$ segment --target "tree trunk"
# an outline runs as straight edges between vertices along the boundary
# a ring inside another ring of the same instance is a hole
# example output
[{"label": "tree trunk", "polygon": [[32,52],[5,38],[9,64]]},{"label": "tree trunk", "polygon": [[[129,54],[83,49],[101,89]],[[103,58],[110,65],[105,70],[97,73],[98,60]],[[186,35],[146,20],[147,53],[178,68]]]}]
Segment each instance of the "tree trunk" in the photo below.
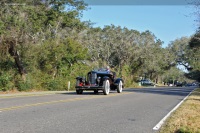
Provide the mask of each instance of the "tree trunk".
[{"label": "tree trunk", "polygon": [[12,44],[10,44],[9,50],[9,54],[14,58],[16,66],[17,66],[19,72],[22,77],[23,80],[26,80],[26,71],[23,65],[21,59],[20,61],[20,56],[18,52],[15,48],[15,46],[12,42]]}]

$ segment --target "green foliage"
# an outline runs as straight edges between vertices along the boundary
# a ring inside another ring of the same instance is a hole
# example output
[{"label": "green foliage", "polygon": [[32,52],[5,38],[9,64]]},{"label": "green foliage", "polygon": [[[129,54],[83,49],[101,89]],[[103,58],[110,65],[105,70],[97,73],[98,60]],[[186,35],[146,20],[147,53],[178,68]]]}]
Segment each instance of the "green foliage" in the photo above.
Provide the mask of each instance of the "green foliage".
[{"label": "green foliage", "polygon": [[0,91],[7,91],[13,88],[14,86],[13,81],[12,83],[12,79],[13,79],[11,75],[8,74],[10,73],[7,73],[3,72],[5,73],[0,73]]},{"label": "green foliage", "polygon": [[45,85],[45,89],[46,87],[49,91],[53,91],[66,90],[67,87],[64,79],[58,78],[59,79],[55,78],[57,79],[51,79],[46,81]]},{"label": "green foliage", "polygon": [[200,38],[200,32],[199,30],[190,38],[184,38],[178,39],[174,41],[172,47],[173,53],[175,57],[178,64],[185,66],[185,68],[190,72],[187,74],[185,74],[186,77],[191,79],[194,80],[200,81],[200,77],[198,73],[199,73],[200,69],[200,60],[199,62],[200,56],[200,44],[199,46]]},{"label": "green foliage", "polygon": [[19,92],[20,91],[28,91],[32,89],[32,84],[28,81],[19,80],[18,82],[17,80],[16,86]]},{"label": "green foliage", "polygon": [[180,129],[175,132],[176,133],[193,133],[193,131],[191,131],[189,127],[181,127]]},{"label": "green foliage", "polygon": [[193,69],[194,70],[200,70],[200,60],[199,62],[200,58],[200,31],[197,31],[196,33],[191,39],[189,43],[189,48],[187,49],[189,49],[188,53],[188,57],[189,57],[187,61],[188,61],[188,62],[191,66]]},{"label": "green foliage", "polygon": [[27,91],[31,89],[40,90],[66,90],[68,81],[71,81],[71,88],[73,88],[75,84],[75,76],[83,76],[94,67],[103,67],[108,64],[111,67],[118,73],[119,77],[123,76],[126,86],[130,86],[134,84],[138,77],[145,74],[152,79],[154,79],[159,75],[163,75],[165,71],[170,69],[172,60],[175,60],[175,54],[171,53],[170,48],[162,48],[162,41],[156,38],[154,34],[149,31],[141,32],[123,27],[113,25],[109,25],[102,28],[93,28],[90,22],[81,22],[80,18],[82,11],[86,9],[87,7],[83,0],[47,0],[43,1],[39,0],[11,0],[10,3],[18,3],[18,6],[9,5],[8,1],[3,0],[0,5],[0,73],[1,85],[4,90],[8,90],[15,87],[20,91]]},{"label": "green foliage", "polygon": [[184,72],[175,67],[172,67],[162,75],[163,79],[163,82],[170,83],[175,83],[175,81],[184,82],[186,80],[184,76]]},{"label": "green foliage", "polygon": [[[80,30],[84,28],[84,23],[82,23],[78,17],[81,13],[81,11],[86,9],[86,4],[82,1],[79,0],[45,1],[36,0],[32,1],[26,0],[6,1],[2,0],[0,6],[0,36],[1,34],[0,43],[0,58],[1,60],[0,65],[1,83],[0,83],[2,90],[8,90],[16,86],[19,91],[26,91],[32,89],[42,89],[56,90],[55,86],[59,89],[65,89],[66,85],[64,82],[71,71],[63,72],[63,70],[70,69],[80,61],[87,58],[87,49],[82,46],[81,44],[65,35],[64,27]],[[64,6],[68,9],[64,11]],[[24,73],[19,73],[22,69]],[[12,86],[8,85],[13,82]],[[14,73],[9,76],[12,71]],[[14,2],[17,5],[13,5]],[[21,74],[21,77],[18,75]]]},{"label": "green foliage", "polygon": [[200,31],[199,29],[191,39],[189,43],[190,48],[200,48],[200,39],[199,41],[200,35]]},{"label": "green foliage", "polygon": [[[124,83],[126,87],[131,87],[129,86],[135,87],[135,85],[133,85],[137,82],[136,81],[135,77],[132,76],[131,71],[132,71],[130,66],[126,65],[124,66],[123,66],[121,74],[122,74],[122,77],[124,81]],[[119,72],[118,74],[120,74]]]},{"label": "green foliage", "polygon": [[4,33],[5,31],[4,32],[5,28],[4,24],[0,19],[0,35]]},{"label": "green foliage", "polygon": [[13,84],[14,78],[15,70],[12,69],[12,68],[14,64],[12,60],[9,59],[11,58],[7,58],[7,60],[3,61],[5,60],[1,60],[0,65],[0,91],[8,91],[14,88],[14,82]]},{"label": "green foliage", "polygon": [[185,75],[188,79],[197,80],[199,83],[200,81],[200,71],[198,70],[194,70],[190,72],[185,74]]}]

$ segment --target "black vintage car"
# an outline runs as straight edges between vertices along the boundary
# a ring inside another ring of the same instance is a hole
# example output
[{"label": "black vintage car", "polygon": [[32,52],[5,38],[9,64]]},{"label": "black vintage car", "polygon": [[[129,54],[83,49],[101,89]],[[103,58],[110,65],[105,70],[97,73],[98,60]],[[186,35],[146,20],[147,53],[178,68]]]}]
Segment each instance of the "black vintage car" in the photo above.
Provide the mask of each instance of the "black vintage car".
[{"label": "black vintage car", "polygon": [[75,89],[76,87],[76,93],[78,94],[82,94],[83,92],[83,90],[92,90],[95,92],[93,93],[98,93],[99,90],[102,90],[104,94],[104,95],[108,95],[111,89],[112,90],[117,90],[118,93],[121,93],[124,86],[124,82],[123,82],[122,78],[116,78],[116,73],[111,71],[108,71],[104,69],[97,69],[99,70],[95,70],[88,72],[88,73],[86,77],[77,77],[76,80],[76,84]]}]

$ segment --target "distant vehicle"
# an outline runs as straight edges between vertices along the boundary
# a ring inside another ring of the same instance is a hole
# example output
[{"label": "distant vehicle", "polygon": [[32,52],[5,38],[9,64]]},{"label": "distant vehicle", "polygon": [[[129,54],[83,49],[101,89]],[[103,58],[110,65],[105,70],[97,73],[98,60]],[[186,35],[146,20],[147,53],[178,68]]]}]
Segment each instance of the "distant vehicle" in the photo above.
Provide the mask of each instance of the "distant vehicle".
[{"label": "distant vehicle", "polygon": [[192,86],[198,86],[198,83],[194,83],[196,82],[192,83]]},{"label": "distant vehicle", "polygon": [[151,81],[147,79],[142,80],[140,81],[142,86],[154,86],[155,84]]},{"label": "distant vehicle", "polygon": [[177,82],[176,85],[178,87],[182,87],[184,85],[180,82]]},{"label": "distant vehicle", "polygon": [[93,93],[98,93],[99,90],[102,90],[104,94],[104,95],[108,95],[111,89],[112,90],[117,90],[118,93],[121,93],[124,86],[124,82],[122,78],[116,78],[116,73],[112,71],[109,71],[105,69],[99,69],[97,70],[93,70],[87,73],[87,77],[77,77],[76,80],[76,84],[75,89],[76,87],[76,93],[78,94],[82,94],[84,90],[92,90],[95,92]]},{"label": "distant vehicle", "polygon": [[188,83],[184,86],[188,87],[193,86],[198,86],[200,84],[196,83]]},{"label": "distant vehicle", "polygon": [[184,86],[188,87],[193,86],[192,83],[188,83]]}]

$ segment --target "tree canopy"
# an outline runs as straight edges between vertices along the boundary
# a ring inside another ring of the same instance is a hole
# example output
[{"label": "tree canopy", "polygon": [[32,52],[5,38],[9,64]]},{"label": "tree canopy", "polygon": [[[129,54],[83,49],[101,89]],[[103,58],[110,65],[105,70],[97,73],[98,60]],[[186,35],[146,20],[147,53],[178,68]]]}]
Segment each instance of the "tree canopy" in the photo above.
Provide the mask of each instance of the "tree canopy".
[{"label": "tree canopy", "polygon": [[[166,78],[166,72],[174,68],[180,63],[178,53],[180,47],[186,50],[186,46],[188,39],[184,38],[174,41],[166,48],[162,47],[163,42],[159,39],[149,30],[142,32],[124,27],[112,25],[107,25],[102,28],[98,27],[93,27],[91,22],[83,22],[79,19],[82,15],[82,11],[87,9],[87,4],[82,0],[12,0],[2,0],[0,3],[0,90],[4,91],[17,88],[18,90],[22,91],[30,89],[55,90],[63,90],[67,88],[67,82],[71,81],[73,85],[76,76],[86,74],[87,71],[97,67],[103,67],[108,65],[121,76],[125,79],[127,86],[133,85],[140,77],[147,78],[162,83],[162,79]],[[189,44],[191,49],[195,52],[197,40],[193,39]],[[191,66],[195,66],[192,61],[181,57],[182,63],[190,63]],[[200,58],[195,55],[191,56],[193,59]],[[188,49],[187,53],[189,56],[191,52]],[[199,33],[194,36],[199,37]],[[177,69],[173,69],[175,71],[181,71]],[[183,43],[185,47],[181,47]],[[199,70],[198,66],[196,70]]]}]

